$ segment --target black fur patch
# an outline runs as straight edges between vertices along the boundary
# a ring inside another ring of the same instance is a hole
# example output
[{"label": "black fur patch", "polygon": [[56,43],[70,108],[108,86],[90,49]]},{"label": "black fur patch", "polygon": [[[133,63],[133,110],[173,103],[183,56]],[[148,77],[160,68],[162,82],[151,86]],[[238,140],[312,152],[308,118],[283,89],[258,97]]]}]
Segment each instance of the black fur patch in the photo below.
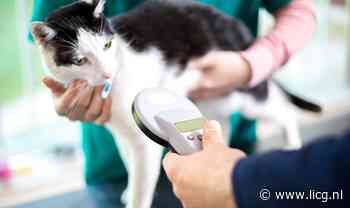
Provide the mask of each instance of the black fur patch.
[{"label": "black fur patch", "polygon": [[[254,38],[245,25],[232,17],[227,16],[213,8],[193,1],[150,0],[145,2],[135,9],[123,15],[115,17],[111,21],[116,32],[126,39],[126,41],[130,43],[132,47],[138,51],[143,51],[150,47],[157,47],[163,52],[168,63],[175,63],[180,64],[184,68],[191,59],[203,56],[212,50],[237,51],[241,51],[246,49],[253,43]],[[268,89],[266,81],[252,89],[244,91],[255,97],[257,100],[262,101],[268,97]]]},{"label": "black fur patch", "polygon": [[122,35],[136,50],[141,51],[146,49],[151,46],[159,48],[165,55],[166,60],[171,63],[175,62],[184,66],[191,58],[203,56],[212,49],[237,51],[246,49],[253,41],[253,38],[246,27],[240,22],[223,14],[215,9],[208,6],[190,1],[171,1],[151,0],[144,3],[130,12],[112,19],[112,23],[117,33]]},{"label": "black fur patch", "polygon": [[245,92],[249,93],[258,101],[263,101],[267,99],[268,95],[268,81],[266,81],[250,89],[244,90],[240,90],[241,92]]},{"label": "black fur patch", "polygon": [[61,8],[56,11],[52,13],[47,17],[46,22],[48,26],[55,30],[57,34],[49,43],[53,47],[55,51],[55,55],[54,60],[58,66],[63,65],[71,65],[76,55],[75,53],[74,44],[77,44],[78,29],[81,28],[97,33],[113,34],[112,29],[108,23],[108,21],[103,15],[99,18],[95,18],[93,15],[96,6],[83,2],[79,1]]}]

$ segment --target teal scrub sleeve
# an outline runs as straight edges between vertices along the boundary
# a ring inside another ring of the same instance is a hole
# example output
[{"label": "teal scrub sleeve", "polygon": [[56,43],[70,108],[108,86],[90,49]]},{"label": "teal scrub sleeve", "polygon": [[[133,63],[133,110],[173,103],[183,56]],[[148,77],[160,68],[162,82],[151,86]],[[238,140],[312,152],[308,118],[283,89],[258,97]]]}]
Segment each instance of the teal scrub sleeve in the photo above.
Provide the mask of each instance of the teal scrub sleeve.
[{"label": "teal scrub sleeve", "polygon": [[266,9],[268,11],[271,13],[273,13],[282,8],[288,5],[292,0],[263,0],[263,5]]}]

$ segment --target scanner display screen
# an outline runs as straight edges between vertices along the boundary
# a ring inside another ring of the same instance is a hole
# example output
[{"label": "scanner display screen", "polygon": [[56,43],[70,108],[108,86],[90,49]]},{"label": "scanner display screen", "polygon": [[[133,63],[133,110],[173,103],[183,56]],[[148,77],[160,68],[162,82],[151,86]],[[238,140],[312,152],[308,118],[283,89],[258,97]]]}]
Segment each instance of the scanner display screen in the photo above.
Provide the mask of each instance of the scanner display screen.
[{"label": "scanner display screen", "polygon": [[203,128],[204,122],[205,124],[205,119],[203,118],[197,118],[199,119],[195,119],[183,121],[175,123],[175,126],[178,131],[182,133],[189,132]]}]

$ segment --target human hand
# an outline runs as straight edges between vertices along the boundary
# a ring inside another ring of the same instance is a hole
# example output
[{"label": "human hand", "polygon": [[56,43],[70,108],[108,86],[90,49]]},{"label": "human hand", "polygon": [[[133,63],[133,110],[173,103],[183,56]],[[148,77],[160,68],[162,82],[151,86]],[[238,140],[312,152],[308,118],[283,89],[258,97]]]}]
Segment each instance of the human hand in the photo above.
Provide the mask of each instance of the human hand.
[{"label": "human hand", "polygon": [[194,100],[203,100],[215,97],[223,96],[229,94],[234,90],[238,88],[246,88],[251,78],[251,69],[249,64],[238,52],[220,51],[216,52],[212,52],[208,54],[202,58],[191,61],[189,66],[194,69],[198,69],[202,71],[202,77],[195,89],[193,89],[188,95]]},{"label": "human hand", "polygon": [[88,86],[87,82],[80,80],[76,80],[71,83],[66,90],[63,85],[48,77],[43,78],[43,82],[51,91],[53,95],[55,107],[56,112],[60,115],[68,118],[72,121],[94,122],[95,123],[101,125],[107,122],[110,118],[112,101],[110,95],[106,100],[102,99],[101,94],[103,86],[99,86],[95,87]]},{"label": "human hand", "polygon": [[204,127],[203,150],[194,154],[187,156],[181,156],[174,153],[168,153],[163,161],[163,165],[169,179],[173,185],[173,190],[175,194],[181,201],[185,208],[212,208],[216,207],[225,208],[233,208],[237,207],[233,195],[233,191],[231,187],[231,173],[236,163],[241,159],[245,157],[245,154],[241,151],[229,148],[224,144],[223,140],[222,131],[219,124],[214,121],[206,123]]}]

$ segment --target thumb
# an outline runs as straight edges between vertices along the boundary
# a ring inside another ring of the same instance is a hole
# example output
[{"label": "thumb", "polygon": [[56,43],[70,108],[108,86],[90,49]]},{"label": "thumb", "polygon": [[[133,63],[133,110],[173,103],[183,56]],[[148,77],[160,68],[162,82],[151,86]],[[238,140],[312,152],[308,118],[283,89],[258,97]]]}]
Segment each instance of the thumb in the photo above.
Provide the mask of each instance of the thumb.
[{"label": "thumb", "polygon": [[66,90],[63,85],[53,79],[48,77],[44,77],[42,81],[45,85],[46,87],[50,89],[53,94],[63,94],[65,91]]},{"label": "thumb", "polygon": [[178,173],[179,166],[181,162],[181,156],[175,153],[170,152],[168,153],[167,153],[163,160],[163,166],[166,173],[170,181],[172,181],[176,180]]},{"label": "thumb", "polygon": [[224,142],[222,131],[220,124],[216,121],[209,121],[204,124],[203,147],[204,149],[208,147],[212,144],[219,144],[217,143],[223,144]]}]

